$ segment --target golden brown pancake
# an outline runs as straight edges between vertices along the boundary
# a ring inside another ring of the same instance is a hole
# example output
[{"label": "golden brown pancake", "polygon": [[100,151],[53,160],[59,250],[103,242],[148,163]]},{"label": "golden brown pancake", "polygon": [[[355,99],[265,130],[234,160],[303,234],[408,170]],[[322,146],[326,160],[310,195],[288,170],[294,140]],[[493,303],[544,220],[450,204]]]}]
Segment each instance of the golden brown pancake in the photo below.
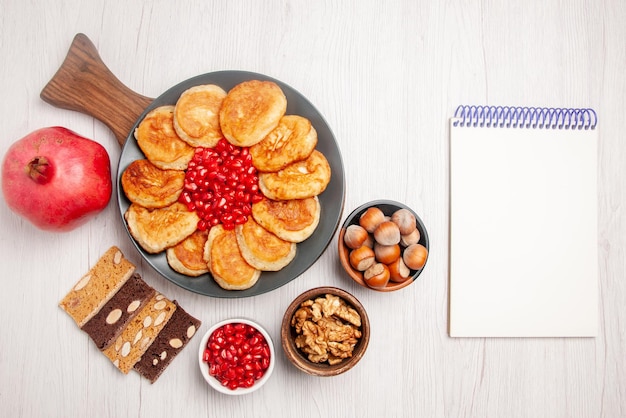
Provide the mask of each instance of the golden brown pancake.
[{"label": "golden brown pancake", "polygon": [[276,127],[286,111],[287,101],[284,94],[278,85],[270,81],[249,80],[238,84],[229,91],[222,104],[219,115],[221,129],[224,136],[233,145],[249,147],[259,142]]},{"label": "golden brown pancake", "polygon": [[166,250],[166,256],[168,263],[172,269],[178,272],[189,276],[196,277],[208,272],[208,266],[204,258],[204,249],[208,236],[208,232],[198,230],[179,243],[171,247]]},{"label": "golden brown pancake", "polygon": [[132,161],[124,171],[121,177],[121,183],[123,190],[130,201],[147,208],[160,208],[168,206],[177,201],[183,189],[185,175],[185,171],[173,170],[161,170],[155,166],[146,159]]},{"label": "golden brown pancake", "polygon": [[237,241],[235,230],[225,230],[222,225],[218,224],[210,229],[204,252],[204,258],[214,279],[219,286],[228,290],[244,290],[253,286],[257,282],[261,272],[248,264],[241,254]]},{"label": "golden brown pancake", "polygon": [[211,84],[191,87],[183,92],[176,103],[174,113],[174,128],[181,139],[193,147],[206,147],[211,148],[215,146],[222,136],[219,120],[219,112],[223,100],[226,96],[226,92],[221,87]]},{"label": "golden brown pancake", "polygon": [[138,145],[143,152],[147,159],[159,168],[166,169],[185,170],[195,151],[194,147],[181,140],[174,129],[173,120],[174,106],[161,106],[149,112],[140,123],[136,129],[134,134]]},{"label": "golden brown pancake", "polygon": [[197,224],[200,219],[196,213],[187,209],[186,205],[178,202],[164,208],[152,209],[148,209],[133,202],[125,213],[125,218],[127,222],[129,231],[132,236],[141,246],[146,251],[150,253],[157,253],[179,243],[193,233],[197,228]]},{"label": "golden brown pancake", "polygon": [[317,196],[311,198],[281,201],[277,201],[266,199],[252,205],[252,216],[261,226],[284,240],[296,243],[303,241],[313,234],[319,223],[321,212],[321,207]]},{"label": "golden brown pancake", "polygon": [[315,149],[307,159],[291,164],[283,169],[272,173],[259,173],[259,185],[260,189],[265,196],[274,200],[283,200],[302,199],[319,195],[326,189],[331,177],[331,170],[328,162],[323,154]]},{"label": "golden brown pancake", "polygon": [[281,269],[291,262],[296,254],[296,244],[291,242],[286,241],[278,237],[261,226],[250,216],[244,224],[237,225],[235,229],[238,245],[244,259],[252,266],[257,269],[264,271],[277,271]]},{"label": "golden brown pancake", "polygon": [[305,159],[312,153],[317,143],[317,133],[309,120],[303,117],[296,115],[287,115],[282,117],[277,127],[270,132],[264,139],[250,148],[253,164],[260,172],[274,172],[286,167],[291,163]]}]

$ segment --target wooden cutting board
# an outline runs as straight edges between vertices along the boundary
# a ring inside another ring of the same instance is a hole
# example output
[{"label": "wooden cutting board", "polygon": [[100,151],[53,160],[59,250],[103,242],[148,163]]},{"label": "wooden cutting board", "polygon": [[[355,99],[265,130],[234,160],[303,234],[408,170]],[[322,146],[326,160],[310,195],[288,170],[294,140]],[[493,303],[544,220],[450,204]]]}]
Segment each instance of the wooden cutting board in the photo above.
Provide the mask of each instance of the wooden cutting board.
[{"label": "wooden cutting board", "polygon": [[109,69],[104,63],[94,45],[86,35],[80,33],[75,36],[64,61],[56,73],[43,89],[40,94],[41,99],[54,106],[65,109],[77,111],[91,116],[102,122],[111,129],[120,145],[123,146],[132,128],[145,109],[153,100],[135,92],[122,83]]}]

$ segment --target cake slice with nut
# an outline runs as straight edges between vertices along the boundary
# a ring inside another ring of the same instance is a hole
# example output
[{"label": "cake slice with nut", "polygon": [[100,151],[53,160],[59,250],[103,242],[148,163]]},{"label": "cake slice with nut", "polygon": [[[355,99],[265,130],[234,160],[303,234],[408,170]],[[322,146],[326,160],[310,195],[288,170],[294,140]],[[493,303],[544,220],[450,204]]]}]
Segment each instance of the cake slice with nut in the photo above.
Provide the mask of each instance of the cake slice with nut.
[{"label": "cake slice with nut", "polygon": [[202,322],[189,314],[175,301],[176,306],[176,310],[171,318],[138,362],[134,365],[134,369],[141,375],[154,383],[178,354],[187,344],[196,333]]},{"label": "cake slice with nut", "polygon": [[81,327],[87,323],[113,296],[128,280],[135,270],[135,266],[125,258],[120,249],[114,246],[109,249],[75,285],[58,305]]},{"label": "cake slice with nut", "polygon": [[103,350],[110,346],[120,335],[125,328],[130,322],[152,298],[156,294],[156,290],[147,284],[138,274],[134,274],[106,304],[102,307],[100,311],[83,326],[82,330],[88,334],[100,350]]},{"label": "cake slice with nut", "polygon": [[176,310],[176,305],[161,294],[157,292],[123,330],[119,337],[107,348],[103,352],[113,363],[116,367],[126,374],[132,369],[168,322]]}]

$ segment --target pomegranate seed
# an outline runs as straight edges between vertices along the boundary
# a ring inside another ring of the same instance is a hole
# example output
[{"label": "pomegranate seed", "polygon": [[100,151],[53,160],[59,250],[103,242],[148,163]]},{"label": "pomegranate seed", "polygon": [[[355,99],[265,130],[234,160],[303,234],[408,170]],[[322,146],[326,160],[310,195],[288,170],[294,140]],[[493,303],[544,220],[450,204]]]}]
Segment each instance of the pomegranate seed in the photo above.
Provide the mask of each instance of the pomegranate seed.
[{"label": "pomegranate seed", "polygon": [[212,363],[209,367],[209,373],[211,376],[215,376],[219,374],[220,372],[220,365],[219,365],[216,363]]},{"label": "pomegranate seed", "polygon": [[263,370],[266,370],[269,366],[269,358],[267,357],[263,357],[261,360],[261,366]]}]

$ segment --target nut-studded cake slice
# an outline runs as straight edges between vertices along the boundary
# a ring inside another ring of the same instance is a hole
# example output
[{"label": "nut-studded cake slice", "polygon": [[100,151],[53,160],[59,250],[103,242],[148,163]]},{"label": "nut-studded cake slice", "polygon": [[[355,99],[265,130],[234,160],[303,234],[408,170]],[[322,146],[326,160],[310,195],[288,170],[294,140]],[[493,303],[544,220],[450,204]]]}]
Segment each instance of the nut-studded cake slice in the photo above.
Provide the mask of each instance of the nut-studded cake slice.
[{"label": "nut-studded cake slice", "polygon": [[114,342],[128,324],[152,298],[156,294],[156,290],[144,282],[144,281],[138,274],[134,274],[122,287],[102,308],[99,312],[81,328],[88,334],[100,350],[104,349]]},{"label": "nut-studded cake slice", "polygon": [[176,305],[161,294],[157,292],[138,314],[132,320],[126,327],[118,338],[107,348],[103,352],[123,373],[127,374],[142,356],[159,333],[171,318],[176,309]]},{"label": "nut-studded cake slice", "polygon": [[135,270],[135,266],[125,258],[120,249],[113,246],[103,255],[89,271],[78,281],[67,295],[60,301],[59,306],[71,316],[80,328],[95,315],[129,279]]},{"label": "nut-studded cake slice", "polygon": [[173,315],[154,341],[149,347],[140,360],[135,364],[134,369],[141,375],[154,383],[173,360],[184,348],[194,335],[201,325],[201,321],[188,314],[175,300],[176,309]]}]

